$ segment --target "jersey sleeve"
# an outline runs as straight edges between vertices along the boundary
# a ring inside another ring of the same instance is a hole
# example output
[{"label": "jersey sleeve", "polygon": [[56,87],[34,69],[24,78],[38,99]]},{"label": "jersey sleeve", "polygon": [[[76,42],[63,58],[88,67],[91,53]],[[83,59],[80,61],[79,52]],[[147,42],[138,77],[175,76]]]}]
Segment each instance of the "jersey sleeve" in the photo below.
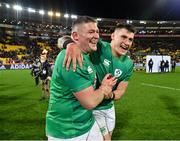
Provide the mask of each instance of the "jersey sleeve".
[{"label": "jersey sleeve", "polygon": [[81,68],[77,68],[76,72],[73,72],[71,68],[69,71],[64,70],[66,69],[64,67],[62,71],[63,73],[63,78],[67,85],[71,88],[73,92],[78,92],[82,90],[91,86],[92,85],[90,80],[88,79],[88,75],[86,71],[84,70],[79,69]]},{"label": "jersey sleeve", "polygon": [[89,75],[89,73],[87,71],[86,66],[86,62],[83,62],[83,68],[81,69],[78,64],[76,70],[76,72],[73,72],[72,65],[72,63],[71,63],[69,71],[67,71],[65,67],[62,67],[62,63],[64,59],[64,55],[66,53],[63,53],[63,55],[62,55],[58,58],[57,62],[61,62],[61,63],[57,65],[61,68],[57,70],[60,72],[57,72],[61,75],[61,79],[63,79],[66,86],[68,86],[72,91],[73,92],[78,92],[86,88],[87,88],[92,85]]},{"label": "jersey sleeve", "polygon": [[134,65],[132,61],[131,61],[129,65],[128,64],[128,69],[125,79],[122,81],[129,81],[133,73],[133,71]]}]

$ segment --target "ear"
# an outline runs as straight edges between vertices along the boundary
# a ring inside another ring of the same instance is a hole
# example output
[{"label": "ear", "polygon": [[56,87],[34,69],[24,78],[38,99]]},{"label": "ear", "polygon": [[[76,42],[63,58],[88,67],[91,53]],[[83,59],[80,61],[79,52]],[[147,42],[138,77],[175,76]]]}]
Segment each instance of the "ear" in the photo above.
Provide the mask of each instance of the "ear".
[{"label": "ear", "polygon": [[131,47],[135,47],[135,42],[133,42]]},{"label": "ear", "polygon": [[114,31],[111,35],[111,40],[115,39],[114,38]]},{"label": "ear", "polygon": [[74,41],[78,41],[78,33],[76,32],[72,32],[72,34],[71,35]]}]

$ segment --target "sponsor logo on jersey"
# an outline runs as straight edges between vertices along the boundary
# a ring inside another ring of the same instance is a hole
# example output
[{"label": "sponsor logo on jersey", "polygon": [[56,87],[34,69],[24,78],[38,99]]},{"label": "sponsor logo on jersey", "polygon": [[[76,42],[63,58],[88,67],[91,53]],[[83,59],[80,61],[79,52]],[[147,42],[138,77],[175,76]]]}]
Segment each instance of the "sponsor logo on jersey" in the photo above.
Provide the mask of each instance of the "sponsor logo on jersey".
[{"label": "sponsor logo on jersey", "polygon": [[119,69],[115,69],[114,74],[115,77],[119,77],[122,73],[123,72]]},{"label": "sponsor logo on jersey", "polygon": [[87,69],[87,70],[89,74],[92,73],[93,73],[93,71],[91,67],[89,65]]},{"label": "sponsor logo on jersey", "polygon": [[110,61],[106,59],[105,58],[103,63],[105,66],[109,66],[111,62],[112,61]]}]

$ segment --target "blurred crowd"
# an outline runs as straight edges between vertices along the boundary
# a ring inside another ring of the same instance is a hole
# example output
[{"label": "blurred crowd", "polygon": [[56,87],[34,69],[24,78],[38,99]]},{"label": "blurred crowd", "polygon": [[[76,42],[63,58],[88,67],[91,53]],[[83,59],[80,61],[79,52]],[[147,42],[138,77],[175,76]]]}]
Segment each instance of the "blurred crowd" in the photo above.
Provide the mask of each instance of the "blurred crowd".
[{"label": "blurred crowd", "polygon": [[[1,24],[0,29],[0,58],[1,62],[8,64],[15,63],[32,63],[34,59],[38,57],[44,48],[48,51],[48,60],[53,63],[55,59],[60,50],[57,46],[57,39],[65,34],[70,34],[71,27],[67,27],[61,24],[57,25],[56,24],[38,23],[33,22],[10,20],[4,19],[0,21]],[[170,38],[150,38],[136,37],[134,46],[129,52],[130,57],[134,60],[135,63],[144,63],[146,58],[144,57],[147,55],[170,55],[172,59],[176,60],[176,62],[180,62],[180,44],[177,38],[173,38],[173,40]],[[111,40],[109,35],[112,31],[112,28],[105,28],[101,23],[100,30],[100,36],[106,40]],[[137,34],[143,34],[139,30]]]}]

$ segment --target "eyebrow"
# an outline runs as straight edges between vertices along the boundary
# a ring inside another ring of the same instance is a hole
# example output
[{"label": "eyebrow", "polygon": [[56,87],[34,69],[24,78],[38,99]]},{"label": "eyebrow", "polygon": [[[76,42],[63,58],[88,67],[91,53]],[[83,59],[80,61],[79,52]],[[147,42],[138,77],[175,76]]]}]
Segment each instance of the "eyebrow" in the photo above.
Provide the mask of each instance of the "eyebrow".
[{"label": "eyebrow", "polygon": [[128,40],[133,41],[133,38],[128,38],[128,36],[124,35],[121,35],[121,37],[126,38],[130,39]]}]

